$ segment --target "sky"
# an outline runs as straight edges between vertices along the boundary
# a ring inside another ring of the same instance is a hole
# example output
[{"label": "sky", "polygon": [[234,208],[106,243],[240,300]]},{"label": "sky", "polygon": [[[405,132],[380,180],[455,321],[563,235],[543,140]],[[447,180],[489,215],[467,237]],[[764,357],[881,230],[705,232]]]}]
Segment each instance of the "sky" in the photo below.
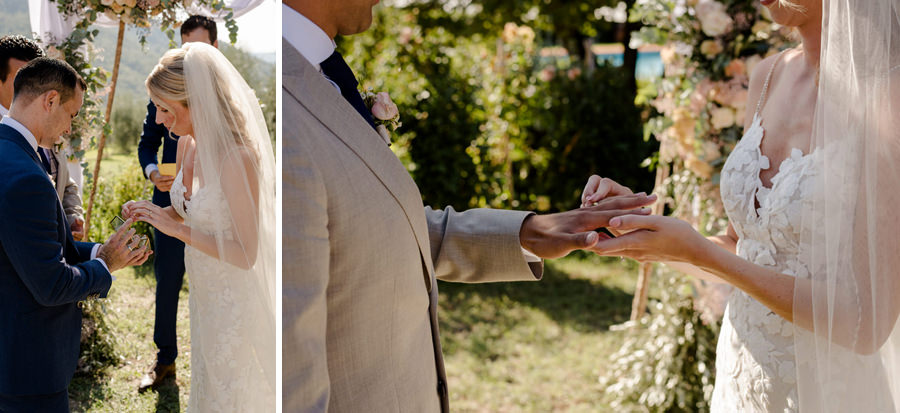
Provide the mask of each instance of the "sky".
[{"label": "sky", "polygon": [[[275,53],[281,42],[280,8],[278,0],[265,0],[264,2],[246,14],[236,19],[239,28],[237,46],[244,50],[254,54],[262,54]],[[228,43],[228,32],[224,25],[219,23],[219,35],[220,43]]]}]

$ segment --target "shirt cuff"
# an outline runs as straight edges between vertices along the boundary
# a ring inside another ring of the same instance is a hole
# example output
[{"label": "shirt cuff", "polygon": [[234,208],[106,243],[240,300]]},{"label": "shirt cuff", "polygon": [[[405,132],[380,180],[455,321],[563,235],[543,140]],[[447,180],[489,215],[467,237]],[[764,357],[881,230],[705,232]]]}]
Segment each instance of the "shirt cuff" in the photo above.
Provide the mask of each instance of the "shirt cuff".
[{"label": "shirt cuff", "polygon": [[149,179],[153,171],[157,171],[159,170],[157,164],[151,163],[152,164],[148,164],[144,171],[145,172],[145,176]]},{"label": "shirt cuff", "polygon": [[91,252],[91,259],[99,261],[104,268],[109,272],[111,276],[113,281],[115,281],[116,277],[110,273],[108,266],[102,258],[97,257],[101,244],[95,244]]},{"label": "shirt cuff", "polygon": [[535,262],[540,262],[543,260],[542,259],[524,248],[525,247],[521,247],[522,253],[526,261],[526,262],[530,263]]}]

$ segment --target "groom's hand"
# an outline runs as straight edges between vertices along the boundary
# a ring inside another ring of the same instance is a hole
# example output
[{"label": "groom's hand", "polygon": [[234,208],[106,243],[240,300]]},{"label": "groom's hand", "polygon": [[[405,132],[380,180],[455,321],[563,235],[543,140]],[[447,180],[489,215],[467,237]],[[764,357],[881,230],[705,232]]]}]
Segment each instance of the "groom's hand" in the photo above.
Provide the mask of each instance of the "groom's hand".
[{"label": "groom's hand", "polygon": [[152,253],[150,249],[149,244],[143,247],[138,247],[139,240],[134,239],[135,229],[130,227],[134,220],[128,219],[100,248],[98,252],[97,257],[103,260],[111,273],[128,266],[139,265],[143,264]]},{"label": "groom's hand", "polygon": [[164,192],[168,192],[173,184],[174,180],[174,176],[167,176],[163,175],[158,171],[153,171],[150,176],[150,179],[159,191]]},{"label": "groom's hand", "polygon": [[606,235],[593,230],[608,226],[611,219],[618,216],[631,214],[638,215],[648,215],[651,210],[642,207],[652,204],[657,200],[655,195],[636,194],[611,197],[601,200],[594,205],[560,213],[544,215],[532,215],[526,218],[520,230],[520,242],[523,248],[542,258],[556,258],[564,256],[573,250],[591,248]]}]

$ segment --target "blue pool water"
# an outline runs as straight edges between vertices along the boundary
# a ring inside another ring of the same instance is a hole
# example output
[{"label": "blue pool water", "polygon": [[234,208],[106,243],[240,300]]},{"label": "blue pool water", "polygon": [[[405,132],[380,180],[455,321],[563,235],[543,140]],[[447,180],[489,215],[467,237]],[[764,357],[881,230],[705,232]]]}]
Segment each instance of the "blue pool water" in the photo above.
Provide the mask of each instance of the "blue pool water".
[{"label": "blue pool water", "polygon": [[[661,59],[659,52],[639,52],[636,66],[636,77],[640,79],[652,79],[662,76],[664,71],[664,64]],[[607,62],[615,66],[621,66],[624,62],[624,55],[620,53],[616,54],[608,54],[596,55],[598,63],[602,63]]]}]

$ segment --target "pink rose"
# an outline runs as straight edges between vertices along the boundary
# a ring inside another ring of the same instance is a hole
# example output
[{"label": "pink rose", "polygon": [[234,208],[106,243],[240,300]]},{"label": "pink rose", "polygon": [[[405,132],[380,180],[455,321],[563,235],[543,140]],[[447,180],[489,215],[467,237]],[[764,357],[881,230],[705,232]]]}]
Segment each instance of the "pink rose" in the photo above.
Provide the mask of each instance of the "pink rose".
[{"label": "pink rose", "polygon": [[392,101],[388,93],[386,92],[380,92],[375,97],[371,110],[373,116],[378,120],[387,121],[399,116],[399,111],[396,105]]},{"label": "pink rose", "polygon": [[570,80],[574,80],[581,75],[581,69],[577,67],[576,67],[569,69],[567,72],[568,77]]},{"label": "pink rose", "polygon": [[725,72],[726,76],[730,77],[734,77],[742,75],[746,73],[746,67],[744,62],[740,59],[733,59],[725,68]]},{"label": "pink rose", "polygon": [[549,66],[547,67],[546,67],[540,71],[539,76],[540,80],[547,82],[551,81],[555,76],[555,74],[556,70],[554,66]]},{"label": "pink rose", "polygon": [[400,35],[398,39],[398,42],[403,45],[408,44],[413,35],[413,29],[407,26],[402,28],[401,31]]}]

